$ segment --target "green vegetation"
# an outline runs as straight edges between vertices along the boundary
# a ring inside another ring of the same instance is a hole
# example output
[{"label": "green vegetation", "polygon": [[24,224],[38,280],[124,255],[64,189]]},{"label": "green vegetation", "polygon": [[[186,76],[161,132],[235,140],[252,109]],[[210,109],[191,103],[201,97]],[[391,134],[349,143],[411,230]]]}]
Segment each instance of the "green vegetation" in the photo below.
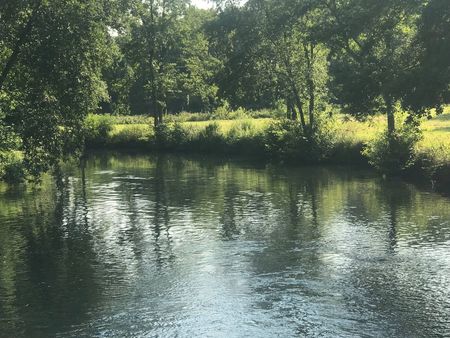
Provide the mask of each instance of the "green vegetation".
[{"label": "green vegetation", "polygon": [[238,5],[233,1],[212,1],[217,5],[209,10],[198,9],[185,0],[5,0],[0,3],[0,173],[5,178],[39,177],[41,173],[57,169],[61,162],[81,154],[85,145],[89,148],[111,147],[249,154],[286,161],[349,163],[367,161],[386,174],[402,174],[421,167],[433,179],[446,177],[449,160],[448,142],[437,143],[439,136],[446,137],[446,127],[434,127],[450,101],[450,69],[449,8],[447,0],[351,0],[347,1],[273,0],[249,0]]},{"label": "green vegetation", "polygon": [[[391,139],[385,131],[386,121],[379,115],[362,122],[341,114],[331,117],[320,117],[327,120],[319,122],[320,130],[315,132],[313,138],[303,134],[301,124],[287,120],[266,118],[258,119],[249,117],[241,119],[204,121],[170,122],[154,127],[151,117],[146,119],[147,123],[125,124],[111,124],[115,118],[92,114],[87,120],[93,125],[99,126],[97,131],[90,131],[89,144],[90,149],[108,149],[166,151],[190,153],[209,153],[242,155],[279,161],[304,164],[319,163],[350,164],[369,164],[383,172],[394,175],[405,173],[419,174],[443,184],[446,180],[450,166],[450,111],[448,107],[444,113],[423,121],[419,132],[405,125],[404,129],[399,129]],[[108,130],[107,135],[102,134],[106,128],[102,123],[106,121]],[[392,143],[393,150],[388,149]]]}]

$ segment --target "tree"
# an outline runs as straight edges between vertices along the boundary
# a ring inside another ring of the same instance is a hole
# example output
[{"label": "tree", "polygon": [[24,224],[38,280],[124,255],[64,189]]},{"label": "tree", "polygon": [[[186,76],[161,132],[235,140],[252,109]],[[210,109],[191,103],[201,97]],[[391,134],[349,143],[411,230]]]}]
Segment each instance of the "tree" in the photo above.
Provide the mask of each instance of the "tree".
[{"label": "tree", "polygon": [[401,103],[405,93],[405,80],[417,64],[415,45],[416,24],[422,3],[418,0],[391,0],[387,1],[369,0],[354,0],[342,2],[334,0],[326,0],[325,5],[328,14],[322,25],[329,28],[325,38],[331,49],[331,66],[332,80],[331,87],[338,100],[349,113],[360,116],[382,112],[386,114],[388,125],[388,133],[393,134],[395,130],[395,118],[394,113],[397,104]]},{"label": "tree", "polygon": [[134,101],[140,104],[140,108],[149,111],[153,117],[156,125],[163,123],[163,115],[167,110],[168,99],[176,92],[178,72],[177,62],[182,52],[178,31],[178,22],[185,13],[187,6],[187,0],[145,0],[137,4],[134,21],[131,26],[131,35],[129,44],[126,48],[127,57],[136,74],[136,78],[132,90],[135,94]]},{"label": "tree", "polygon": [[215,78],[218,88],[218,94],[220,98],[229,102],[233,108],[244,107],[248,109],[259,109],[273,106],[279,97],[278,88],[275,84],[276,80],[273,73],[267,72],[260,54],[260,41],[258,27],[255,14],[243,7],[239,7],[234,4],[227,4],[206,27],[212,54],[222,63]]},{"label": "tree", "polygon": [[416,66],[405,80],[404,84],[407,89],[403,104],[409,110],[421,115],[429,114],[431,108],[435,108],[438,113],[443,112],[443,105],[450,103],[450,38],[449,34],[450,28],[450,8],[447,0],[431,0],[424,7],[418,22],[418,29],[415,41],[416,46],[416,57],[418,61]]},{"label": "tree", "polygon": [[[228,59],[226,65],[230,75],[235,75],[239,80],[232,82],[234,87],[238,82],[238,88],[242,87],[245,99],[249,100],[251,89],[257,87],[253,92],[264,94],[264,86],[277,89],[272,94],[272,103],[278,98],[285,99],[292,118],[296,120],[299,115],[303,129],[314,129],[314,118],[317,101],[324,97],[327,74],[327,50],[324,45],[320,43],[314,35],[315,25],[315,17],[321,14],[319,8],[308,1],[287,1],[283,2],[268,0],[250,0],[243,8],[231,7],[231,10],[240,12],[241,22],[237,22],[233,33],[229,33],[232,37],[231,45],[235,48],[228,49],[234,52]],[[248,84],[242,80],[246,78],[252,79]],[[226,81],[231,82],[229,76]]]},{"label": "tree", "polygon": [[179,100],[184,101],[184,107],[190,111],[210,111],[213,107],[217,105],[217,97],[218,87],[214,80],[215,76],[222,65],[220,60],[213,56],[210,52],[210,44],[206,36],[205,28],[213,18],[214,12],[198,9],[194,7],[190,7],[187,11],[185,16],[180,20],[181,52],[178,67],[180,71],[180,79]]},{"label": "tree", "polygon": [[114,2],[91,0],[51,0],[29,1],[7,0],[0,3],[0,125],[10,135],[15,135],[19,138],[20,149],[24,155],[24,162],[30,174],[36,175],[57,164],[60,158],[79,148],[83,120],[87,113],[95,109],[100,98],[104,97],[105,89],[101,76],[101,65],[107,57],[109,14]]}]

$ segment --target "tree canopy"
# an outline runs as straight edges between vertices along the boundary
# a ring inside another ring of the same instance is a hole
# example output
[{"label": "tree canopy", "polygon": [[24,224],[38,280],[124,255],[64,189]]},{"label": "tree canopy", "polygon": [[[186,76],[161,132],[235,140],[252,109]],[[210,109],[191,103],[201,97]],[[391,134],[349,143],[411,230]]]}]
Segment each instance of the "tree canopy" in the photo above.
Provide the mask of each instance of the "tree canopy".
[{"label": "tree canopy", "polygon": [[5,0],[0,3],[0,152],[20,150],[30,173],[37,174],[50,168],[62,158],[80,148],[83,121],[89,112],[117,114],[142,114],[154,116],[155,125],[162,123],[164,115],[182,111],[210,112],[221,105],[254,109],[284,106],[290,119],[299,121],[302,129],[314,132],[317,115],[333,106],[361,118],[376,113],[386,114],[390,133],[395,131],[395,111],[401,108],[409,112],[411,117],[427,114],[434,108],[438,112],[449,102],[450,54],[449,36],[450,22],[450,9],[446,0],[320,0],[285,0],[215,1],[216,7],[208,10],[198,9],[185,0]]}]

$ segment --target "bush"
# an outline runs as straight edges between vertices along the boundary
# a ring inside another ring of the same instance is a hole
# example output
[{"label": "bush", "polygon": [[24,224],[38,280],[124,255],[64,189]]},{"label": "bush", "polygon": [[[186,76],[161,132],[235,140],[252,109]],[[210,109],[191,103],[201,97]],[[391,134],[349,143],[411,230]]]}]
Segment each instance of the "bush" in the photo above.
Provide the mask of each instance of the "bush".
[{"label": "bush", "polygon": [[371,165],[381,172],[388,175],[393,175],[398,174],[412,166],[415,161],[415,146],[422,136],[421,132],[416,126],[410,125],[404,125],[402,128],[390,135],[386,132],[384,132],[372,141],[366,144],[363,151],[363,155],[367,157]]},{"label": "bush", "polygon": [[109,115],[94,115],[90,114],[86,119],[84,125],[84,132],[85,140],[88,145],[102,145],[106,144],[109,135],[113,128],[114,123],[113,118]]},{"label": "bush", "polygon": [[8,183],[13,184],[21,183],[25,180],[26,176],[25,168],[23,162],[21,158],[17,153],[13,152],[0,152],[0,179]]},{"label": "bush", "polygon": [[178,114],[171,114],[166,116],[165,118],[165,122],[172,123],[192,122],[201,121],[207,121],[212,119],[213,115],[210,113],[194,113],[182,112]]},{"label": "bush", "polygon": [[196,150],[208,152],[223,151],[226,143],[225,136],[219,132],[219,124],[216,122],[214,122],[209,124],[202,130],[195,135],[193,141],[192,145],[195,151]]},{"label": "bush", "polygon": [[110,135],[110,139],[109,143],[112,145],[121,147],[126,148],[131,148],[135,147],[140,148],[145,148],[150,135],[151,130],[149,126],[135,125],[126,125],[116,129],[112,135]]},{"label": "bush", "polygon": [[154,137],[151,141],[156,148],[160,150],[180,150],[184,148],[189,141],[191,135],[188,129],[184,128],[180,123],[163,123],[155,127]]},{"label": "bush", "polygon": [[253,118],[257,119],[268,118],[283,118],[286,116],[286,112],[278,108],[274,109],[269,109],[253,110],[248,112],[248,115]]},{"label": "bush", "polygon": [[335,138],[334,130],[331,123],[324,121],[318,121],[317,126],[312,131],[309,127],[304,129],[298,121],[284,119],[272,123],[267,130],[266,135],[266,148],[270,155],[283,160],[292,161],[300,161],[306,163],[315,163],[320,162],[328,158],[334,146]]}]

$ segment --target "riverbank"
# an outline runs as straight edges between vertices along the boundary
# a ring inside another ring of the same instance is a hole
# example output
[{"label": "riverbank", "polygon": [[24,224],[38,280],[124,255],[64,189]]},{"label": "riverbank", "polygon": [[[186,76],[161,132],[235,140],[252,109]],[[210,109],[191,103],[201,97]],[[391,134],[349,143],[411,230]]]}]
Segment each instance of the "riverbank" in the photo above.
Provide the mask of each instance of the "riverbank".
[{"label": "riverbank", "polygon": [[[112,120],[106,117],[93,117],[87,137],[87,150],[134,150],[154,152],[170,152],[212,154],[231,156],[241,156],[285,163],[302,164],[329,164],[370,166],[368,158],[361,153],[366,144],[370,144],[385,128],[384,118],[380,116],[361,122],[339,114],[328,121],[317,140],[312,143],[297,134],[295,129],[271,118],[248,118],[242,117],[232,120],[197,121],[181,120],[172,121],[157,129],[153,128],[149,120],[126,118]],[[440,190],[448,190],[450,186],[450,109],[446,109],[445,113],[422,122],[421,128],[423,136],[415,147],[413,157],[409,166],[396,174],[408,180],[425,182]]]}]

